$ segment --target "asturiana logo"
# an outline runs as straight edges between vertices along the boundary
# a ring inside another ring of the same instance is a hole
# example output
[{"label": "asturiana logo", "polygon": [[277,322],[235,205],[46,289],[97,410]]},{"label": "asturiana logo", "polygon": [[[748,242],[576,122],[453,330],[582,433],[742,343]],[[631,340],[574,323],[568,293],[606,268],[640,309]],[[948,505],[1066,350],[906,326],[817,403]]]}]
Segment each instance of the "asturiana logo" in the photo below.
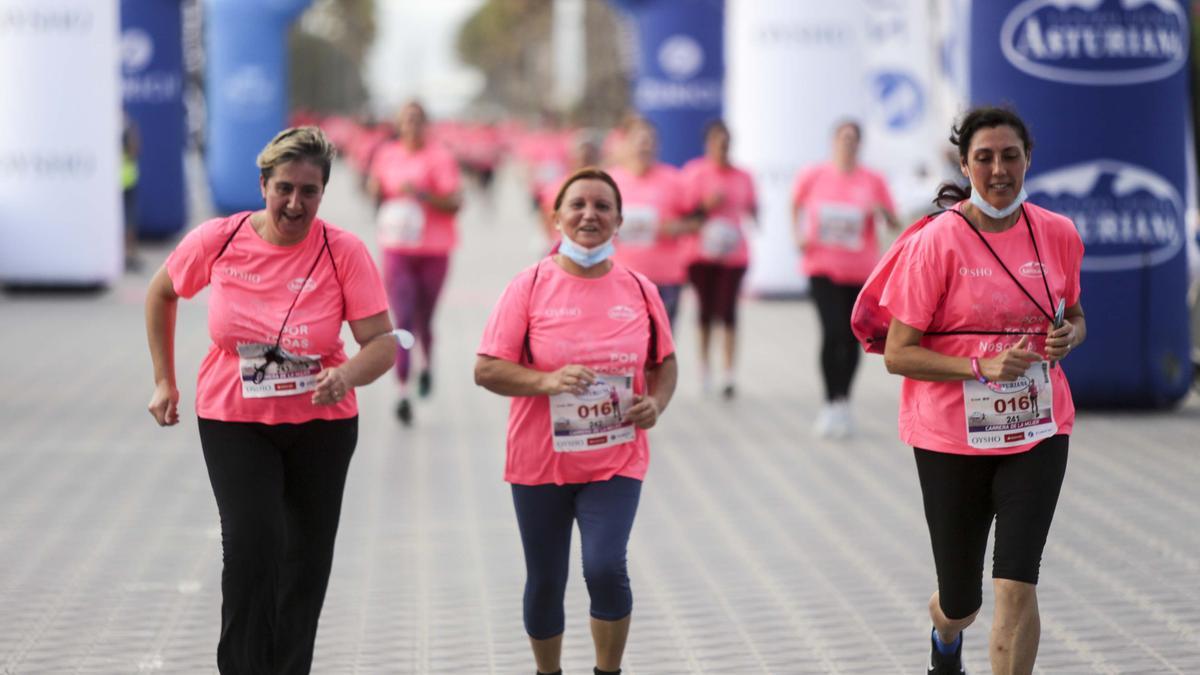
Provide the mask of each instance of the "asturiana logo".
[{"label": "asturiana logo", "polygon": [[1026,186],[1032,202],[1072,219],[1085,245],[1085,255],[1081,270],[1101,272],[1134,269],[1162,264],[1180,254],[1184,245],[1184,203],[1180,192],[1169,180],[1147,168],[1112,159],[1100,159],[1059,168],[1027,180]]},{"label": "asturiana logo", "polygon": [[1189,43],[1187,13],[1181,0],[1027,0],[1014,8],[1003,21],[1000,33],[1001,49],[1006,59],[1016,68],[1035,77],[1062,83],[1086,85],[1125,85],[1145,83],[1170,77],[1187,63]]}]

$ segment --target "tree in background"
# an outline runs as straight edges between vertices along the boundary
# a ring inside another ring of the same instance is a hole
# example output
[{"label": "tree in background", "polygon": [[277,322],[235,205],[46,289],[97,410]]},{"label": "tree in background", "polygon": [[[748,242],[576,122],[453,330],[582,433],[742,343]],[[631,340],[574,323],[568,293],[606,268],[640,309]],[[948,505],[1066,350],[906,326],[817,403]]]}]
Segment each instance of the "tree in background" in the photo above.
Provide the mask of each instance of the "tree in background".
[{"label": "tree in background", "polygon": [[316,0],[293,27],[289,46],[291,103],[293,108],[303,108],[319,113],[354,112],[363,108],[369,96],[363,77],[365,60],[376,35],[375,0]]},{"label": "tree in background", "polygon": [[[486,85],[475,103],[483,109],[504,109],[512,114],[529,117],[553,108],[554,74],[552,55],[553,0],[488,0],[463,24],[458,37],[458,52],[463,62],[477,68],[484,74]],[[593,126],[608,126],[614,124],[628,106],[629,94],[628,58],[623,55],[619,45],[623,27],[616,13],[605,0],[585,0],[586,80],[581,104],[574,110],[560,110],[572,123]]]}]

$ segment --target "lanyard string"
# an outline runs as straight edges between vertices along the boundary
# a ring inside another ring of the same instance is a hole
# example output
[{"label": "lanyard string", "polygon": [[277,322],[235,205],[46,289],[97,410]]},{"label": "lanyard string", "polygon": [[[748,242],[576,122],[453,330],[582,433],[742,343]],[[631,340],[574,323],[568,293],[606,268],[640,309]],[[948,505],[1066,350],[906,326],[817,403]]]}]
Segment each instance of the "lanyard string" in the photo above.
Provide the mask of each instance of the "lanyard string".
[{"label": "lanyard string", "polygon": [[[297,303],[299,298],[312,274],[329,245],[327,232],[323,226],[323,236],[324,240],[322,245],[319,249],[317,255],[303,281],[298,288],[291,304],[280,327],[274,347],[277,351],[281,343],[282,335],[286,328],[287,323],[293,310]],[[332,261],[332,254],[330,251],[331,259]]]}]

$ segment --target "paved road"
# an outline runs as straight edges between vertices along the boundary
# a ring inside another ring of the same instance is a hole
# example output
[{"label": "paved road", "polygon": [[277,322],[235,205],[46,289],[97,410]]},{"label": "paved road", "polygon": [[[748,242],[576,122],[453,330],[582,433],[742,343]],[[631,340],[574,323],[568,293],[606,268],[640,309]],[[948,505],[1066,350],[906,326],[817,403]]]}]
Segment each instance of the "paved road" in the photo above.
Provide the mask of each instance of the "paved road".
[{"label": "paved road", "polygon": [[[739,397],[731,403],[701,395],[696,369],[693,299],[686,296],[679,339],[681,391],[652,437],[653,460],[629,554],[636,609],[625,669],[632,675],[682,673],[923,673],[929,626],[924,607],[934,582],[911,452],[895,438],[897,382],[876,357],[867,359],[857,385],[859,436],[848,442],[814,441],[809,430],[819,402],[814,311],[804,302],[747,302]],[[190,411],[177,429],[158,429],[143,409],[151,390],[140,305],[149,273],[128,276],[101,296],[0,296],[0,346],[6,356],[0,407],[0,673],[212,673],[218,625],[220,552],[216,512]],[[464,245],[456,257],[440,315],[434,398],[417,405],[415,427],[404,430],[393,420],[394,386],[385,380],[361,392],[362,437],[351,470],[330,591],[317,640],[316,673],[527,673],[533,670],[521,624],[522,559],[507,485],[500,481],[507,402],[472,385],[473,354],[487,313],[505,282],[535,256],[534,231],[518,185],[507,175],[494,196],[472,193],[463,217]],[[1170,414],[1082,414],[1072,441],[1072,459],[1042,574],[1043,635],[1039,673],[1200,673],[1200,402],[1194,397]],[[567,600],[566,673],[591,672],[587,601],[576,554]],[[196,368],[207,344],[203,298],[180,308],[178,361],[188,411]],[[370,216],[346,169],[339,168],[321,214],[365,236]],[[985,672],[990,590],[985,589],[984,617],[967,634],[966,659],[973,672]],[[156,265],[168,250],[160,245],[144,252]]]}]

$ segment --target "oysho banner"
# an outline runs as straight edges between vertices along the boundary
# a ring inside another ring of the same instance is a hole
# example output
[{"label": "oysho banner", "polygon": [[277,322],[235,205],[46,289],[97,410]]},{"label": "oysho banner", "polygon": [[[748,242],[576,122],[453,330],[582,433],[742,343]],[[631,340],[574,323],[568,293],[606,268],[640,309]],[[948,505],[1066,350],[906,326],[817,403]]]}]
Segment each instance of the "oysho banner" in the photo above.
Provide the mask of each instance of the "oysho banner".
[{"label": "oysho banner", "polygon": [[125,109],[135,124],[141,141],[138,159],[137,218],[139,234],[162,237],[183,229],[187,219],[187,208],[183,156],[186,140],[185,109],[183,99],[184,79],[181,5],[179,0],[121,0],[121,38],[122,90]]},{"label": "oysho banner", "polygon": [[1191,378],[1186,300],[1187,276],[1185,248],[1189,149],[1189,97],[1186,68],[1190,38],[1188,4],[1182,0],[1026,0],[1022,2],[975,1],[971,17],[970,93],[973,103],[1012,103],[1030,125],[1035,143],[1027,187],[1032,202],[1071,217],[1085,244],[1082,278],[1084,308],[1088,311],[1089,339],[1066,363],[1075,400],[1082,405],[1134,407],[1170,405],[1186,395]]},{"label": "oysho banner", "polygon": [[722,117],[723,85],[725,73],[724,42],[724,0],[613,0],[614,4],[625,11],[635,27],[636,38],[636,70],[633,85],[633,104],[639,113],[651,120],[658,129],[661,160],[679,166],[703,153],[703,128],[709,121]]},{"label": "oysho banner", "polygon": [[308,5],[311,0],[206,0],[206,34],[208,135],[207,166],[214,205],[219,211],[227,213],[260,207],[262,202],[255,159],[265,144],[286,125],[288,98],[288,76],[285,38],[288,26]]},{"label": "oysho banner", "polygon": [[0,282],[41,285],[101,285],[118,277],[122,268],[123,240],[119,180],[120,98],[117,3],[91,0],[0,0],[0,90],[8,98],[0,108]]}]

